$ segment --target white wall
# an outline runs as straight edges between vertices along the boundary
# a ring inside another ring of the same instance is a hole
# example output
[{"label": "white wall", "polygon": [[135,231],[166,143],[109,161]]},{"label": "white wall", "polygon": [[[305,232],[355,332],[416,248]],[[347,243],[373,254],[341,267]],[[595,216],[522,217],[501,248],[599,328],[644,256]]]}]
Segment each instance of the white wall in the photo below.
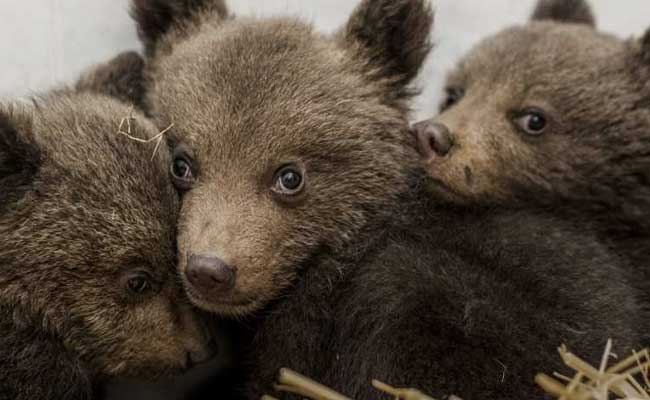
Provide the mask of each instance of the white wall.
[{"label": "white wall", "polygon": [[[140,49],[134,27],[128,16],[128,0],[0,0],[0,72],[0,97],[16,97],[44,90],[55,85],[72,81],[83,68],[109,58],[121,50]],[[437,13],[435,36],[437,47],[420,80],[425,89],[418,101],[417,108],[422,116],[429,114],[436,108],[445,74],[458,58],[481,38],[508,25],[525,22],[535,0],[434,0]],[[283,14],[299,15],[314,23],[320,30],[328,32],[342,25],[358,0],[229,0],[230,7],[236,14],[261,16]],[[641,34],[650,24],[650,0],[592,0],[601,29],[626,37]]]}]

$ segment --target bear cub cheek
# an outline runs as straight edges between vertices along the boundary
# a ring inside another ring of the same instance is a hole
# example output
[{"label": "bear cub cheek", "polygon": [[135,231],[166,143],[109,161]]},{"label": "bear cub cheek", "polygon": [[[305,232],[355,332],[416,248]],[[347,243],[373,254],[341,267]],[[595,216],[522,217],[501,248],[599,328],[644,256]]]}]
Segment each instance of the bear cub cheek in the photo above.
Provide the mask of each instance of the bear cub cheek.
[{"label": "bear cub cheek", "polygon": [[[90,357],[107,376],[124,376],[156,378],[178,373],[195,365],[209,360],[217,354],[217,348],[208,324],[184,298],[181,286],[170,280],[158,282],[140,279],[144,274],[126,273],[124,279],[117,279],[119,292],[116,300],[112,305],[106,304],[100,309],[110,309],[115,315],[110,319],[111,323],[97,317],[94,312],[86,318],[93,337],[102,338],[114,338],[111,352],[103,351],[106,346],[105,339],[94,345],[100,349],[100,357]],[[128,336],[116,336],[110,332],[129,332]]]}]

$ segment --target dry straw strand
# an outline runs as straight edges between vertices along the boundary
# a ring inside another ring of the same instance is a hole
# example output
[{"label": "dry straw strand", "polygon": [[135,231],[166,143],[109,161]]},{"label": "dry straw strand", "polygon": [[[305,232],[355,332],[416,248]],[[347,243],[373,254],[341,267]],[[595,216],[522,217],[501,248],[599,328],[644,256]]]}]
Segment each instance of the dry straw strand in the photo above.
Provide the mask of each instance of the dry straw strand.
[{"label": "dry straw strand", "polygon": [[415,389],[409,389],[395,388],[377,380],[373,380],[372,385],[377,389],[388,394],[393,396],[397,400],[436,400],[431,397],[426,395],[420,391]]},{"label": "dry straw strand", "polygon": [[[156,141],[156,144],[152,154],[151,161],[154,159],[161,144],[165,134],[171,130],[174,126],[173,123],[163,130],[154,136],[148,139],[144,139],[133,136],[132,132],[131,121],[135,121],[137,119],[133,115],[133,106],[131,106],[129,110],[129,114],[125,117],[121,119],[118,129],[118,134],[123,135],[132,140],[136,141],[140,143],[147,144]],[[125,123],[126,125],[126,131],[123,130]]]},{"label": "dry straw strand", "polygon": [[275,386],[275,390],[297,394],[301,396],[317,400],[352,400],[347,397],[292,370],[283,368],[280,371],[278,379],[279,384]]}]

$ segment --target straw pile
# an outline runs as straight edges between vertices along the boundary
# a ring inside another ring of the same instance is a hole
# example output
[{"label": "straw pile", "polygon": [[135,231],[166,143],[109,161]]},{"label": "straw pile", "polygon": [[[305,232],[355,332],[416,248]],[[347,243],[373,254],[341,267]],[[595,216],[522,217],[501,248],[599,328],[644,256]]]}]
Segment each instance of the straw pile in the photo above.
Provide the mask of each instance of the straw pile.
[{"label": "straw pile", "polygon": [[[612,366],[609,366],[610,360],[618,358],[612,351],[612,341],[608,340],[600,365],[596,368],[569,351],[564,345],[558,349],[564,363],[576,373],[571,378],[555,372],[552,376],[541,373],[535,377],[536,383],[549,394],[561,400],[650,400],[650,349],[646,349],[640,352],[636,352]],[[278,379],[278,383],[275,387],[276,391],[295,394],[307,399],[320,400],[351,400],[350,398],[293,371],[286,369],[281,369]],[[398,389],[373,379],[372,384],[378,390],[391,396],[396,400],[436,400],[416,389]],[[261,400],[278,400],[270,396],[264,396]],[[461,400],[453,396],[447,400]]]},{"label": "straw pile", "polygon": [[572,378],[556,373],[552,377],[545,374],[539,374],[534,380],[548,393],[561,400],[608,400],[612,399],[641,400],[650,399],[650,351],[646,349],[638,353],[633,354],[612,366],[608,366],[610,359],[617,357],[611,352],[612,344],[611,339],[607,344],[605,352],[598,368],[592,366],[574,354],[570,353],[565,346],[559,348],[560,355],[564,363],[576,373]]},{"label": "straw pile", "polygon": [[[274,385],[277,391],[295,394],[307,399],[318,400],[351,400],[350,398],[337,392],[332,389],[314,381],[289,369],[281,369],[278,378],[278,384]],[[401,389],[395,388],[374,379],[371,384],[378,390],[391,396],[396,400],[436,400],[431,397],[415,389]],[[261,400],[278,400],[270,396],[263,396]],[[460,400],[452,397],[448,400]]]}]

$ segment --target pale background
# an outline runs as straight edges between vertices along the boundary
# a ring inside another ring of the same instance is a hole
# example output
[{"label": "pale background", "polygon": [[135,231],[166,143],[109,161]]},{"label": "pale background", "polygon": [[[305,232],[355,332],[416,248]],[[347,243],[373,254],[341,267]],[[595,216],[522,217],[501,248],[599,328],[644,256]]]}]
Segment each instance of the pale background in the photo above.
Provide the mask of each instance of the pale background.
[{"label": "pale background", "polygon": [[[109,58],[122,50],[140,48],[133,25],[128,16],[128,0],[0,0],[0,98],[11,98],[24,96],[45,90],[54,86],[71,82],[85,67]],[[419,117],[433,113],[440,98],[441,87],[445,74],[461,55],[480,39],[509,25],[524,23],[534,5],[535,0],[434,0],[437,13],[435,33],[436,48],[420,80],[424,90],[416,105]],[[343,24],[358,0],[229,0],[229,6],[236,14],[261,16],[282,14],[299,15],[314,23],[320,31],[330,32]],[[592,0],[600,28],[624,37],[641,34],[650,24],[650,0]]]}]

